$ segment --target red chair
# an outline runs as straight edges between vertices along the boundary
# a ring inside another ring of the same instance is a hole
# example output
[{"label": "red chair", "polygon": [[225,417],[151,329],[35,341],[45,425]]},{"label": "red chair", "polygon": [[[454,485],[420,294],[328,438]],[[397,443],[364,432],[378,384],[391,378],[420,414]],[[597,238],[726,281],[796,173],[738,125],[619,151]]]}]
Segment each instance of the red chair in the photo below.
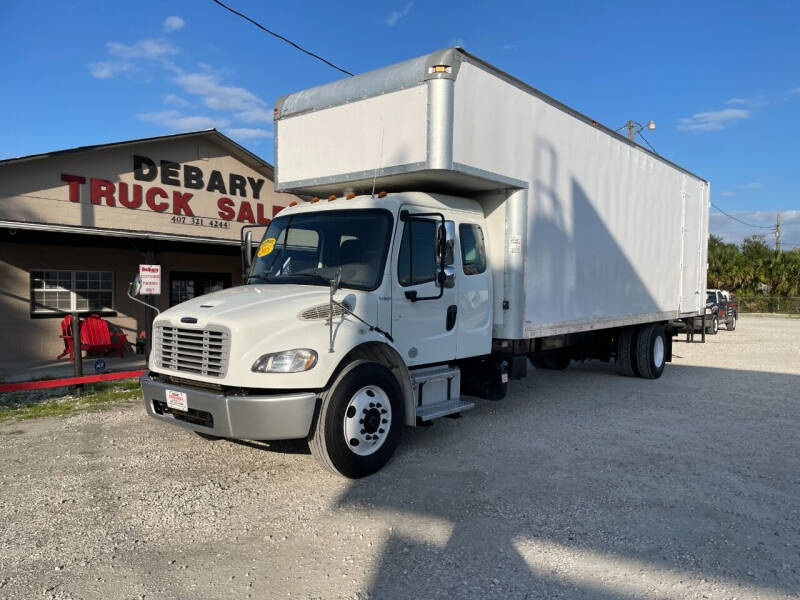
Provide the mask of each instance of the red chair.
[{"label": "red chair", "polygon": [[[108,322],[96,314],[91,314],[85,321],[81,321],[81,346],[80,351],[103,350],[107,352],[118,349],[120,353],[120,358],[124,357],[125,346],[127,342],[127,337],[124,333],[109,332]],[[72,315],[67,315],[61,322],[62,336],[65,344],[65,349],[57,358],[69,354],[70,360],[74,360],[74,348],[72,332]]]}]

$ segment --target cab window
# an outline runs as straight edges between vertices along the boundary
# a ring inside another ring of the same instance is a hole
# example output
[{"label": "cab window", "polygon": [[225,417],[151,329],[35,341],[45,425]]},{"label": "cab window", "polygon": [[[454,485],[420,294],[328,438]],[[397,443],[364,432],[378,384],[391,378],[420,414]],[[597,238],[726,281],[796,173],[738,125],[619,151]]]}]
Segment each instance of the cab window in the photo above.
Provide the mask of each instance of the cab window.
[{"label": "cab window", "polygon": [[486,259],[484,239],[480,226],[473,224],[461,224],[459,227],[463,271],[467,275],[473,275],[483,273],[486,268]]},{"label": "cab window", "polygon": [[398,257],[398,279],[401,286],[409,286],[434,281],[436,276],[437,266],[435,246],[437,223],[433,221],[420,219],[408,219],[405,224]]}]

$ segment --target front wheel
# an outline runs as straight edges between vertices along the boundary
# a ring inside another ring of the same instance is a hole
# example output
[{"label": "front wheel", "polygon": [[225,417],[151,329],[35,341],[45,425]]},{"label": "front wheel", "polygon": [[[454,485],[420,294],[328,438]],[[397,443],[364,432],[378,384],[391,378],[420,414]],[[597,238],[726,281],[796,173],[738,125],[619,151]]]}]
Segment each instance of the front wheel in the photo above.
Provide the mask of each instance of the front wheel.
[{"label": "front wheel", "polygon": [[367,476],[381,469],[390,459],[400,439],[405,418],[403,397],[398,382],[389,370],[377,363],[359,362],[345,368],[330,389],[323,395],[315,429],[309,441],[309,446],[314,457],[325,467],[333,472],[353,479]]},{"label": "front wheel", "polygon": [[707,328],[707,333],[712,335],[716,335],[719,330],[719,319],[717,315],[713,315],[711,324]]},{"label": "front wheel", "polygon": [[728,321],[726,325],[726,330],[728,331],[732,331],[736,330],[737,318],[735,314],[731,314]]}]

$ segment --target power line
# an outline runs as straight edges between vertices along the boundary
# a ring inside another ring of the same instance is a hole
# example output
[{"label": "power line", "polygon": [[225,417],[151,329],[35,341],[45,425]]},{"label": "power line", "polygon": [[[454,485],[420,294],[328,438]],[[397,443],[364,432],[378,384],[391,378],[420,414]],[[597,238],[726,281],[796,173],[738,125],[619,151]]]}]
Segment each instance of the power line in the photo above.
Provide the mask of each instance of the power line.
[{"label": "power line", "polygon": [[711,206],[724,215],[733,220],[750,227],[763,229],[767,229],[775,231],[775,227],[769,226],[764,226],[748,223],[736,217],[729,214],[711,202]]},{"label": "power line", "polygon": [[302,47],[294,42],[283,36],[270,30],[258,22],[244,14],[228,6],[219,0],[212,0],[213,2],[234,14],[246,20],[265,32],[285,42],[304,53],[323,62],[333,68],[349,76],[354,76],[352,73],[338,66],[324,58]]},{"label": "power line", "polygon": [[659,154],[644,136],[639,130],[638,134],[644,141],[650,149],[651,151],[657,155]]}]

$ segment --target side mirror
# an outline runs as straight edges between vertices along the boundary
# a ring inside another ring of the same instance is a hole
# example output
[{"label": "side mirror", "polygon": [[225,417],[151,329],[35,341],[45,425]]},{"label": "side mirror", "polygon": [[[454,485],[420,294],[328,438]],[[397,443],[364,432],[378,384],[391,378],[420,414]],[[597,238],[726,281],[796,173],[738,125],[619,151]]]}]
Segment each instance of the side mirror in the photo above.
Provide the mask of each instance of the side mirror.
[{"label": "side mirror", "polygon": [[136,274],[135,278],[129,285],[129,291],[130,295],[136,296],[140,295],[142,284],[141,278],[139,274]]},{"label": "side mirror", "polygon": [[250,271],[252,264],[252,231],[248,229],[241,238],[241,243],[242,273],[243,279],[246,279]]},{"label": "side mirror", "polygon": [[452,267],[445,267],[444,270],[439,272],[437,278],[437,286],[446,288],[450,289],[455,287],[455,269]]}]

